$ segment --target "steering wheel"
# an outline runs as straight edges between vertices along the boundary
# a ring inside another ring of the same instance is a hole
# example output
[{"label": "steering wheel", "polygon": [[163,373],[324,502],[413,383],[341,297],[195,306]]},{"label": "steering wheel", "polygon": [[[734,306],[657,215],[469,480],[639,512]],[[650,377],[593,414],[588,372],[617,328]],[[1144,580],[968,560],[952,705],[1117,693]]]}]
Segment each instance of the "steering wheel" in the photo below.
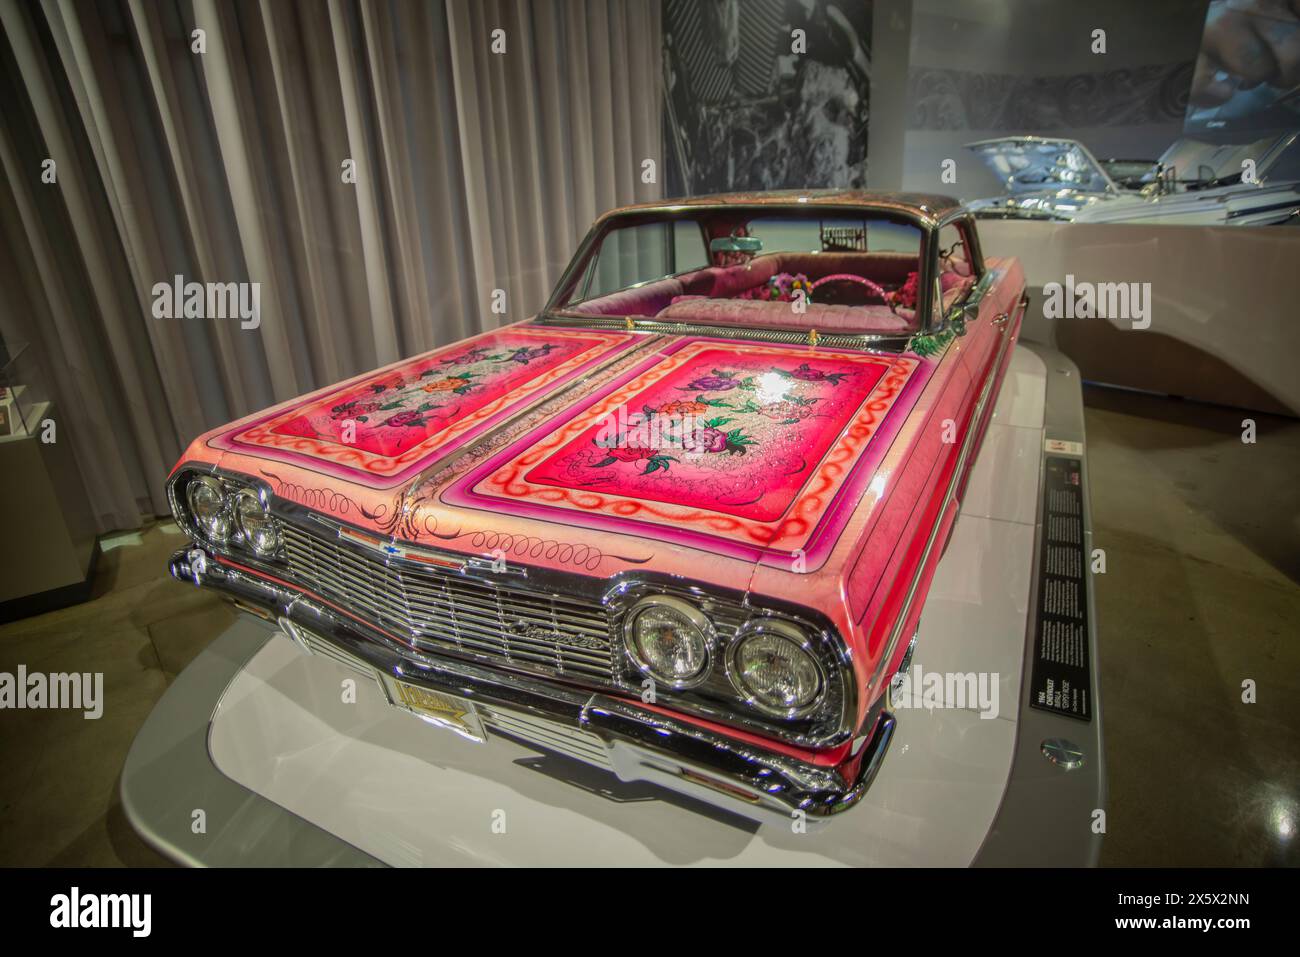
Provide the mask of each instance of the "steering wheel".
[{"label": "steering wheel", "polygon": [[885,290],[877,283],[859,275],[847,274],[832,274],[816,280],[811,284],[814,291],[823,285],[834,282],[849,282],[856,283],[881,300],[882,304],[887,301]]}]

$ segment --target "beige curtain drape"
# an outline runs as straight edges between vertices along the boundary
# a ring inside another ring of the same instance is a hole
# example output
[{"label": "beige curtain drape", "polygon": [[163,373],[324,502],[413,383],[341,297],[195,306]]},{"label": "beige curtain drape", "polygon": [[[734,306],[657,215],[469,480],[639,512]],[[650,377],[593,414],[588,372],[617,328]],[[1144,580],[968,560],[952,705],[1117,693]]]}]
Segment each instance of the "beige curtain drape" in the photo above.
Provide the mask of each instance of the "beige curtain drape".
[{"label": "beige curtain drape", "polygon": [[[100,528],[127,528],[166,510],[162,480],[188,441],[207,428],[344,377],[535,312],[594,216],[608,207],[658,197],[659,185],[642,182],[642,160],[662,158],[659,0],[538,0],[534,2],[352,2],[348,0],[109,0],[83,3],[0,0],[0,157],[6,180],[0,191],[0,333],[8,345],[29,341],[41,357],[60,410],[60,440],[72,441]],[[180,274],[189,282],[259,282],[261,327],[243,330],[237,320],[154,318],[153,287]],[[496,289],[505,291],[506,315],[490,310]],[[46,159],[55,161],[55,183],[42,182]]]}]

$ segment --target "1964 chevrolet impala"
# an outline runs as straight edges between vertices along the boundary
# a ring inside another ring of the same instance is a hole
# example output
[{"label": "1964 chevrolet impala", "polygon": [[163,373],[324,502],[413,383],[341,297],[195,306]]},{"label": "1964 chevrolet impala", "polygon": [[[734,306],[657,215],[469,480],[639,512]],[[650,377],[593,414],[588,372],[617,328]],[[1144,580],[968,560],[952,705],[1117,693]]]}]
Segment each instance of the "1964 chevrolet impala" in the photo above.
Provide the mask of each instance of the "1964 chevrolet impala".
[{"label": "1964 chevrolet impala", "polygon": [[596,222],[541,314],[293,400],[207,433],[190,446],[168,481],[172,510],[193,543],[171,559],[175,577],[219,590],[306,646],[378,678],[393,703],[476,740],[502,734],[756,817],[835,814],[858,802],[881,764],[894,728],[888,691],[906,656],[1013,347],[1025,303],[1023,273],[1015,261],[983,258],[972,219],[947,197],[829,192],[716,196],[615,210]]}]

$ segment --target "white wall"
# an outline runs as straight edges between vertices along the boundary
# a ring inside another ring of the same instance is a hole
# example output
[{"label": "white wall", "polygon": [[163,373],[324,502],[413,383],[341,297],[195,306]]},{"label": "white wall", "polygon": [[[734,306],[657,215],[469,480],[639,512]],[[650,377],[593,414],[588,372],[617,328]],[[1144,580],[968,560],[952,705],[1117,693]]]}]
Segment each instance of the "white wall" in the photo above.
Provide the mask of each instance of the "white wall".
[{"label": "white wall", "polygon": [[[1024,322],[1024,338],[1056,346],[1076,361],[1086,379],[1252,409],[1300,414],[1300,309],[1297,304],[1297,265],[1300,261],[1300,228],[1282,226],[1251,228],[981,221],[981,244],[987,256],[1017,256],[1024,264],[1033,302]],[[1088,282],[1150,282],[1151,327],[1137,332],[1128,323],[1101,319],[1043,319],[1041,286],[1064,281],[1067,274]]]}]

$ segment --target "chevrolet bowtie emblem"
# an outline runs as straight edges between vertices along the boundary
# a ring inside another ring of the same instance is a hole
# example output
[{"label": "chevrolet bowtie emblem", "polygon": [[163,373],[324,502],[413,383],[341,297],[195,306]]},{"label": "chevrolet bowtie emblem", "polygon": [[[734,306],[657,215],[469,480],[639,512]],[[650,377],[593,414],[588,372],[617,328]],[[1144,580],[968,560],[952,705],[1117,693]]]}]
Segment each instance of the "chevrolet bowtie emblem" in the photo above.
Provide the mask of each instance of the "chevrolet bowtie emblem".
[{"label": "chevrolet bowtie emblem", "polygon": [[459,571],[465,567],[466,563],[465,559],[449,556],[430,550],[409,546],[403,543],[365,533],[347,526],[338,526],[338,536],[342,540],[388,557],[393,557],[413,562]]}]

